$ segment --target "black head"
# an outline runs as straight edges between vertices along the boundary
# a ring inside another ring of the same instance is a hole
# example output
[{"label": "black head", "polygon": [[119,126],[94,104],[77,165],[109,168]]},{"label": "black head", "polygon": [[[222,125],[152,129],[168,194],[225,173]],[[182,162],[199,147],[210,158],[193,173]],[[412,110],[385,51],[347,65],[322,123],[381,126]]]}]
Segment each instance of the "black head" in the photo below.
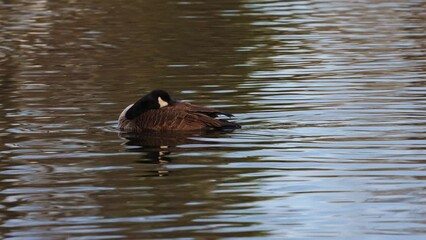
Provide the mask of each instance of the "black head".
[{"label": "black head", "polygon": [[153,90],[147,95],[145,96],[148,96],[157,103],[157,109],[163,107],[167,106],[173,103],[174,102],[170,96],[166,91],[162,90]]},{"label": "black head", "polygon": [[144,96],[135,103],[133,105],[126,113],[126,118],[130,120],[140,115],[142,112],[153,109],[160,109],[161,107],[165,107],[174,103],[174,101],[166,91],[162,90],[153,90],[148,94]]}]

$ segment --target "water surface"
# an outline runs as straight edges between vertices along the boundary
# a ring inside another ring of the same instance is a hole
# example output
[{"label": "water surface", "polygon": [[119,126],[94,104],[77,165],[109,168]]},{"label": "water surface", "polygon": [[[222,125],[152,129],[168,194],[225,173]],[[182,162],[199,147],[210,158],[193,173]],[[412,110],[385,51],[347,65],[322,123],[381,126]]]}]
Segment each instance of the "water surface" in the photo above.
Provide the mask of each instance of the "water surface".
[{"label": "water surface", "polygon": [[[0,2],[0,231],[2,239],[205,239],[273,238],[285,239],[424,239],[426,234],[426,83],[426,2],[421,0],[399,1],[276,1],[272,0],[210,1],[169,1],[165,0],[125,1],[20,0]],[[116,131],[117,118],[122,109],[148,91],[156,88],[167,89],[177,98],[234,113],[243,128],[232,132],[215,132],[132,135]]]}]

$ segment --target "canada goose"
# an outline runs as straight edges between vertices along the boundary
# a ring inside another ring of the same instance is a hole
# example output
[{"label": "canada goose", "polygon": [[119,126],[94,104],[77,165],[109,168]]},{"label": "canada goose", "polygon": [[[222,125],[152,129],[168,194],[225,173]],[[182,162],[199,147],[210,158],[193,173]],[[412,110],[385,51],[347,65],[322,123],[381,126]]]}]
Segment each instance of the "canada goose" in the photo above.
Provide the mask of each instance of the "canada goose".
[{"label": "canada goose", "polygon": [[219,115],[224,115],[229,117],[233,116],[215,109],[199,106],[189,103],[174,101],[166,91],[162,90],[154,90],[123,110],[119,117],[119,129],[128,132],[144,132],[148,130],[160,131],[163,130],[180,130],[182,131],[216,129],[233,129],[240,128],[239,124],[216,118]]}]

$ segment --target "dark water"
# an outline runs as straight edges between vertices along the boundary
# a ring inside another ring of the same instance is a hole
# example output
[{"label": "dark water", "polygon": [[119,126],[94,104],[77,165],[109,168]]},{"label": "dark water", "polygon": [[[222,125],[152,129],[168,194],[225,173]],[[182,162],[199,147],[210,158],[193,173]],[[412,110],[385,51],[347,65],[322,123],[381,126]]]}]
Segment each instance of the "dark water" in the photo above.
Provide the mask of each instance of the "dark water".
[{"label": "dark water", "polygon": [[[0,230],[2,239],[200,239],[241,238],[268,239],[426,239],[426,0],[397,1],[353,1],[195,0],[183,1],[149,0],[140,1],[2,0],[0,4]],[[116,120],[122,109],[143,94],[154,88],[167,89],[178,98],[234,113],[244,129],[231,132],[145,135],[140,137],[117,133]]]}]

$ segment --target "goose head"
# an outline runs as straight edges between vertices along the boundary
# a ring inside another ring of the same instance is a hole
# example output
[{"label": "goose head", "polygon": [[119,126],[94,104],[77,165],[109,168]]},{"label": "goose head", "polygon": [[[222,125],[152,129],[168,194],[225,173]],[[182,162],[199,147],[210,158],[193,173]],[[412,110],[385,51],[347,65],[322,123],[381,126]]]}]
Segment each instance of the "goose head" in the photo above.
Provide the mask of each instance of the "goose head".
[{"label": "goose head", "polygon": [[132,105],[127,111],[125,115],[125,117],[129,120],[131,120],[135,118],[141,114],[142,112],[154,109],[159,109],[171,105],[175,102],[166,91],[162,90],[154,90],[144,96]]}]

